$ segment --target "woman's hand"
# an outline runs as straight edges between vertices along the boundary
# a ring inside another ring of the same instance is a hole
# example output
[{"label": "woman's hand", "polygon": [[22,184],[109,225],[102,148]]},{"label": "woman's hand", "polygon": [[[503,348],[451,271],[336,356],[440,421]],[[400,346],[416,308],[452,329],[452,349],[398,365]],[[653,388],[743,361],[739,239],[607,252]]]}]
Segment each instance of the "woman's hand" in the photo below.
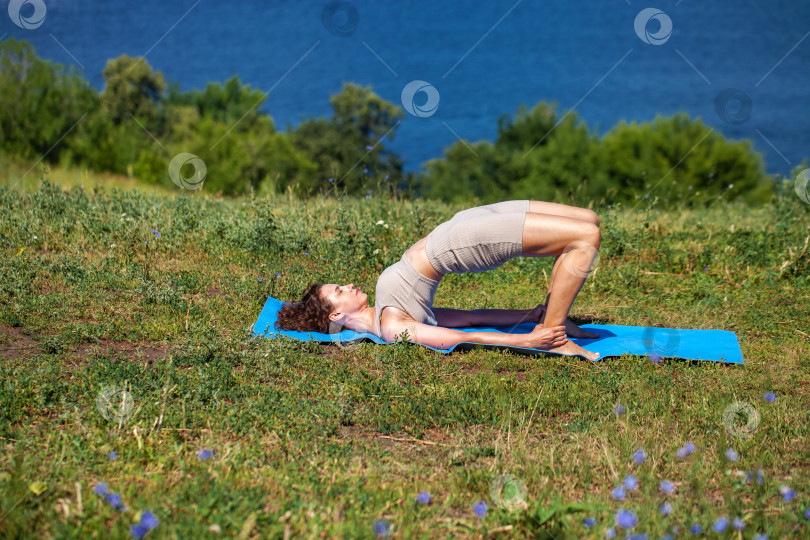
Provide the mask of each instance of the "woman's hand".
[{"label": "woman's hand", "polygon": [[558,347],[564,344],[568,341],[564,326],[548,327],[538,324],[531,333],[527,334],[528,345],[532,348],[538,348],[548,350]]}]

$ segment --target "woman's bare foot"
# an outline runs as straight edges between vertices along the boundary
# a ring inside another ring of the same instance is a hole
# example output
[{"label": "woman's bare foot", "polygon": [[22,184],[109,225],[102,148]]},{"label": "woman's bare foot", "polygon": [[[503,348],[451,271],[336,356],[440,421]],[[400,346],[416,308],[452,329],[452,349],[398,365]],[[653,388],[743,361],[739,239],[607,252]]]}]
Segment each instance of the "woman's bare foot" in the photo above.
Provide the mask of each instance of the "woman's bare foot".
[{"label": "woman's bare foot", "polygon": [[[582,339],[595,339],[600,338],[598,334],[581,329],[578,325],[574,324],[570,319],[566,318],[564,324],[566,335],[570,337]],[[538,304],[534,309],[530,311],[530,318],[533,322],[542,324],[544,320],[546,311],[546,306],[542,304]]]},{"label": "woman's bare foot", "polygon": [[601,355],[597,352],[591,352],[586,350],[569,340],[562,345],[554,348],[548,349],[551,352],[559,353],[569,355],[582,355],[591,360],[597,360]]},{"label": "woman's bare foot", "polygon": [[595,339],[600,338],[598,334],[585,330],[581,328],[568,319],[567,318],[564,324],[566,335],[569,337],[584,339]]}]

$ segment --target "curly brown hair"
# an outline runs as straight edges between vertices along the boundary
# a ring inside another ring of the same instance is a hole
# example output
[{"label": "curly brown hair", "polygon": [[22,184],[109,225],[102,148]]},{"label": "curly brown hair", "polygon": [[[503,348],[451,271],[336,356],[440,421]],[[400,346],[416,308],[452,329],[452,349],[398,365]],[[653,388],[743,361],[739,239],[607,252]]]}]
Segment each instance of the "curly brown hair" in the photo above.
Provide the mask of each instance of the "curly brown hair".
[{"label": "curly brown hair", "polygon": [[285,302],[279,312],[275,325],[276,329],[292,330],[305,332],[312,331],[328,333],[329,327],[329,315],[333,309],[333,305],[327,300],[320,297],[320,289],[323,285],[319,283],[311,283],[299,302]]}]

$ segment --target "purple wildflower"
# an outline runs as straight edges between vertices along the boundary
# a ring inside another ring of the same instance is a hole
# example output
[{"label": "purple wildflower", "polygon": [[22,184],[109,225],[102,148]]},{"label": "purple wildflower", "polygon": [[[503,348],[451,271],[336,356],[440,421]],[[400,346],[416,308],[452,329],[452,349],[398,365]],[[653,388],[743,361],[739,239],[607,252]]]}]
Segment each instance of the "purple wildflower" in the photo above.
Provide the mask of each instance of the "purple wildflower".
[{"label": "purple wildflower", "polygon": [[363,168],[363,173],[367,174],[368,172],[368,168],[363,167],[365,168]]},{"label": "purple wildflower", "polygon": [[725,457],[730,461],[738,461],[740,456],[739,455],[733,448],[728,448],[725,453]]},{"label": "purple wildflower", "polygon": [[596,518],[594,517],[588,517],[583,520],[583,525],[584,525],[589,528],[593,527],[596,523]]},{"label": "purple wildflower", "polygon": [[197,451],[197,457],[202,461],[208,460],[209,459],[214,456],[215,452],[215,451],[208,449],[202,449]]},{"label": "purple wildflower", "polygon": [[690,532],[695,535],[701,533],[702,531],[702,527],[701,525],[696,523],[697,524],[692,525],[690,529]]},{"label": "purple wildflower", "polygon": [[614,499],[618,500],[622,500],[625,498],[626,494],[625,489],[621,486],[619,486],[614,489],[611,493],[611,495]]},{"label": "purple wildflower", "polygon": [[767,535],[763,533],[758,533],[760,534],[755,535],[753,539],[754,540],[767,540]]},{"label": "purple wildflower", "polygon": [[777,397],[775,393],[771,392],[767,392],[764,396],[764,400],[769,403],[771,403],[775,401]]},{"label": "purple wildflower", "polygon": [[637,489],[638,485],[638,481],[637,481],[636,477],[631,474],[626,476],[623,482],[624,487],[630,491]]},{"label": "purple wildflower", "polygon": [[672,505],[667,501],[662,504],[659,509],[660,513],[664,516],[668,516],[672,513],[673,509]]},{"label": "purple wildflower", "polygon": [[328,182],[331,183],[335,182],[334,181],[334,178],[329,178]]},{"label": "purple wildflower", "polygon": [[106,495],[106,499],[109,504],[118,510],[124,511],[127,508],[122,504],[122,500],[120,495],[116,493],[109,493]]},{"label": "purple wildflower", "polygon": [[157,518],[152,512],[147,510],[141,514],[140,523],[145,526],[149,529],[153,529],[159,525],[159,521]]},{"label": "purple wildflower", "polygon": [[676,455],[679,459],[683,459],[695,451],[695,446],[692,442],[687,442],[684,446],[677,451]]},{"label": "purple wildflower", "polygon": [[308,254],[310,253],[305,251],[304,254],[306,256],[310,255]]},{"label": "purple wildflower", "polygon": [[673,493],[675,489],[675,486],[670,482],[666,480],[663,480],[659,485],[659,489],[663,492],[668,495]]},{"label": "purple wildflower", "polygon": [[612,527],[606,530],[605,534],[605,538],[611,539],[616,537],[616,530]]},{"label": "purple wildflower", "polygon": [[728,526],[729,522],[728,518],[725,516],[720,517],[713,525],[712,530],[720,533],[724,532]]},{"label": "purple wildflower", "polygon": [[[760,469],[756,471],[757,478],[757,482],[760,486],[764,482],[764,478],[762,469]],[[750,482],[754,475],[754,471],[752,470],[747,473],[744,481],[746,484]]]},{"label": "purple wildflower", "polygon": [[480,517],[485,516],[487,512],[488,506],[485,501],[479,501],[473,506],[473,510],[476,515]]},{"label": "purple wildflower", "polygon": [[279,278],[281,278],[281,274],[277,272],[276,276],[277,280]]},{"label": "purple wildflower", "polygon": [[371,198],[370,195],[366,195],[365,198],[367,200],[369,200]]},{"label": "purple wildflower", "polygon": [[106,484],[104,483],[100,483],[95,486],[93,490],[95,494],[100,495],[106,495],[108,492],[108,488]]},{"label": "purple wildflower", "polygon": [[429,504],[431,500],[431,495],[426,491],[422,491],[417,495],[416,500],[418,502],[422,504]]},{"label": "purple wildflower", "polygon": [[810,520],[810,507],[809,507],[805,510],[805,514],[804,515],[806,519]]},{"label": "purple wildflower", "polygon": [[620,527],[625,529],[629,529],[634,527],[638,522],[637,518],[633,512],[621,508],[617,511],[616,518],[616,524]]},{"label": "purple wildflower", "polygon": [[640,464],[644,462],[646,459],[646,453],[644,448],[642,447],[641,447],[637,449],[633,455],[633,460],[636,464]]},{"label": "purple wildflower", "polygon": [[141,515],[139,523],[131,526],[130,529],[132,536],[137,539],[141,539],[151,530],[155,528],[159,525],[159,521],[151,511],[144,511]]},{"label": "purple wildflower", "polygon": [[374,530],[377,537],[386,537],[390,535],[390,528],[388,522],[384,519],[379,519],[374,522]]},{"label": "purple wildflower", "polygon": [[783,497],[783,501],[788,502],[795,497],[795,492],[788,486],[784,485],[779,488],[780,493]]},{"label": "purple wildflower", "polygon": [[617,404],[614,408],[614,413],[618,416],[620,416],[626,413],[626,408],[621,404]]},{"label": "purple wildflower", "polygon": [[742,531],[745,527],[745,523],[743,519],[739,517],[735,517],[733,521],[732,522],[732,526],[735,530],[740,531]]},{"label": "purple wildflower", "polygon": [[369,145],[367,145],[366,148],[368,150],[373,150],[373,147]]},{"label": "purple wildflower", "polygon": [[708,264],[704,264],[704,271],[707,271],[708,269]]},{"label": "purple wildflower", "polygon": [[263,281],[262,277],[259,277],[258,280],[259,284],[260,283]]},{"label": "purple wildflower", "polygon": [[648,535],[646,534],[640,533],[638,534],[632,534],[627,536],[627,540],[648,540]]},{"label": "purple wildflower", "polygon": [[118,458],[118,453],[114,451],[110,451],[108,454],[108,460],[112,461]]},{"label": "purple wildflower", "polygon": [[130,525],[130,530],[132,537],[138,540],[142,539],[149,531],[150,529],[140,523],[136,524]]}]

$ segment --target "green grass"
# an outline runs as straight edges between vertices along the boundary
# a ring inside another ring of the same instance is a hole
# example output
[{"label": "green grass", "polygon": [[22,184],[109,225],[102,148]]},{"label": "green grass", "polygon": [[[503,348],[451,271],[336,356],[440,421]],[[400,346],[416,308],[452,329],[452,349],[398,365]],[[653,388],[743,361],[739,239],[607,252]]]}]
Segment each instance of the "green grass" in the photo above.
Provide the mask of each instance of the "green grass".
[{"label": "green grass", "polygon": [[[533,357],[483,350],[445,355],[405,343],[347,348],[251,337],[250,330],[268,295],[296,300],[310,281],[351,282],[371,293],[380,271],[400,258],[404,249],[462,207],[417,200],[264,197],[223,200],[192,191],[169,196],[106,187],[62,189],[47,182],[21,189],[0,186],[0,445],[0,537],[126,537],[139,512],[151,509],[161,522],[146,538],[266,537],[371,538],[378,518],[390,523],[392,537],[603,538],[619,507],[633,510],[640,520],[634,530],[658,538],[678,525],[681,537],[696,522],[707,532],[720,516],[746,518],[745,539],[764,531],[770,538],[807,537],[809,495],[810,274],[810,208],[788,192],[763,209],[720,202],[704,210],[662,212],[647,200],[635,207],[601,209],[603,240],[597,270],[586,282],[571,312],[575,322],[732,330],[739,335],[745,365],[676,361],[654,364],[644,357],[613,358],[594,363],[572,358]],[[551,260],[523,258],[488,273],[445,276],[435,298],[437,307],[528,309],[544,299]],[[753,438],[734,438],[723,425],[723,410],[736,400],[757,408],[761,420]],[[119,423],[106,419],[95,401],[107,386],[128,389],[134,406]],[[506,484],[508,505],[494,499],[490,488],[505,473],[526,484],[525,500],[508,499],[520,482]],[[609,495],[628,473],[637,476],[640,488],[618,503]],[[660,480],[676,484],[671,517],[660,516]],[[101,481],[122,497],[126,510],[116,510],[92,490]],[[762,468],[765,483],[743,482],[746,472]],[[681,461],[674,455],[689,440],[698,451]],[[637,447],[646,448],[647,462],[636,466],[631,456]],[[797,491],[794,500],[784,502],[778,488],[784,484]],[[472,513],[478,500],[490,505],[484,518]],[[430,505],[414,502],[421,490],[432,494]],[[741,454],[737,463],[723,458],[729,446]],[[200,448],[216,451],[209,461],[196,457]],[[589,515],[598,519],[590,530],[581,523]],[[772,404],[762,400],[768,390],[779,396]],[[624,416],[613,413],[617,402],[628,408]]]}]

